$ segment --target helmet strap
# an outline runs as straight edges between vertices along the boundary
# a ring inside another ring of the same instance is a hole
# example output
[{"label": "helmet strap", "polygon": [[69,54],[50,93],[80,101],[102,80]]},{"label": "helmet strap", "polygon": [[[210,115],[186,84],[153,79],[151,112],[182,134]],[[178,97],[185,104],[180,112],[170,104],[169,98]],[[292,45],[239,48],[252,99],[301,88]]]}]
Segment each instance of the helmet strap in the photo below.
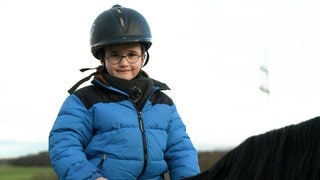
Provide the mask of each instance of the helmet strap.
[{"label": "helmet strap", "polygon": [[80,80],[68,90],[69,95],[70,94],[73,94],[80,85],[89,80],[90,80],[90,78],[99,72],[104,68],[103,66],[99,66],[95,68],[83,68],[79,70],[82,72],[84,72],[88,70],[96,70],[96,71],[85,77]]},{"label": "helmet strap", "polygon": [[149,56],[150,56],[148,51],[146,51],[147,55],[146,59],[143,65],[143,67],[147,64],[149,60]]}]

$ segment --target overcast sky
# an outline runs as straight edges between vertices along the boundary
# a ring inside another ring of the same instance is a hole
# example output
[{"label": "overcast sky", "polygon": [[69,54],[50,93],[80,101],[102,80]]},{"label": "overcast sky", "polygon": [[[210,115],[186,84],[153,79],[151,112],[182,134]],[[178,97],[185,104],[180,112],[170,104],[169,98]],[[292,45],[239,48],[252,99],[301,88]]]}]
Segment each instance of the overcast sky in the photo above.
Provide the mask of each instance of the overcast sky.
[{"label": "overcast sky", "polygon": [[[168,93],[174,100],[190,136],[198,150],[208,150],[232,147],[242,142],[245,138],[287,125],[297,123],[318,116],[320,104],[319,62],[320,56],[320,1],[300,0],[200,0],[153,1],[143,0],[130,1],[96,0],[0,0],[0,67],[0,96],[1,102],[0,125],[0,157],[12,157],[47,150],[47,141],[49,132],[62,103],[68,94],[67,90],[88,73],[81,73],[79,69],[85,67],[95,67],[99,64],[90,53],[89,34],[92,23],[98,14],[116,4],[135,9],[144,15],[151,27],[153,38],[153,44],[150,50],[151,61],[144,69],[153,78],[166,83],[172,90]],[[270,93],[265,93],[258,88],[262,85],[268,87]],[[261,70],[260,66],[267,67],[268,74]]]}]

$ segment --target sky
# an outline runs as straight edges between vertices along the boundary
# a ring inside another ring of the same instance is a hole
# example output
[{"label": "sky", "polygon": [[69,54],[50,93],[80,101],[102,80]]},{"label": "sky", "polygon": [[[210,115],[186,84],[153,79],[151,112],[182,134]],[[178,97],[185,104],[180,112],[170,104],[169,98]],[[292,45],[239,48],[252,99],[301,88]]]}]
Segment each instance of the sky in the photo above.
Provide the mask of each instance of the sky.
[{"label": "sky", "polygon": [[[186,125],[187,131],[197,150],[215,150],[235,147],[248,137],[307,120],[319,115],[320,101],[320,70],[320,32],[320,1],[312,0],[180,0],[173,1],[123,0],[67,0],[0,0],[0,68],[0,97],[1,101],[0,126],[0,158],[21,156],[47,150],[48,135],[63,101],[68,95],[67,90],[76,82],[88,74],[78,71],[84,67],[96,67],[100,63],[91,55],[89,41],[91,25],[97,15],[117,4],[137,10],[147,19],[151,28],[153,39],[153,44],[150,50],[150,60],[144,70],[153,78],[166,83],[172,90],[166,92],[174,101],[181,117]],[[266,87],[270,93],[259,90],[260,85]]]}]

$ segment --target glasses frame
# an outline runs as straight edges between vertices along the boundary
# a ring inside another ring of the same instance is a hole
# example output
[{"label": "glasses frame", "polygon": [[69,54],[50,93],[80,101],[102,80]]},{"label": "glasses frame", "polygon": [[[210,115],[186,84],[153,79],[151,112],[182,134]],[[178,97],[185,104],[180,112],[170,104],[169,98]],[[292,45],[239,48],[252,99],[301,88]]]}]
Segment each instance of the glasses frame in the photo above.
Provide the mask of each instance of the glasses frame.
[{"label": "glasses frame", "polygon": [[[128,63],[131,64],[135,64],[139,59],[140,58],[142,57],[142,54],[138,55],[134,54],[129,54],[127,55],[120,55],[116,57],[114,55],[108,56],[104,56],[105,61],[108,61],[111,65],[115,65],[120,64],[120,63],[124,57]],[[128,57],[133,55],[137,56],[135,57],[137,58],[133,60]]]}]

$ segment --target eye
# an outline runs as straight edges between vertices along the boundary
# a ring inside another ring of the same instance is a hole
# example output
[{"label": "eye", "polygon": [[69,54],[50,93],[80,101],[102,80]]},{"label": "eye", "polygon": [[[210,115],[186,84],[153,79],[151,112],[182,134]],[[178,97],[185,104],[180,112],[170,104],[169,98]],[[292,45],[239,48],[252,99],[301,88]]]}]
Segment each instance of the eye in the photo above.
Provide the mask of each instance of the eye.
[{"label": "eye", "polygon": [[134,58],[138,57],[138,55],[134,53],[129,53],[128,56],[130,58]]},{"label": "eye", "polygon": [[111,58],[115,58],[118,59],[120,56],[121,55],[114,53],[116,54],[112,54],[107,57]]}]

